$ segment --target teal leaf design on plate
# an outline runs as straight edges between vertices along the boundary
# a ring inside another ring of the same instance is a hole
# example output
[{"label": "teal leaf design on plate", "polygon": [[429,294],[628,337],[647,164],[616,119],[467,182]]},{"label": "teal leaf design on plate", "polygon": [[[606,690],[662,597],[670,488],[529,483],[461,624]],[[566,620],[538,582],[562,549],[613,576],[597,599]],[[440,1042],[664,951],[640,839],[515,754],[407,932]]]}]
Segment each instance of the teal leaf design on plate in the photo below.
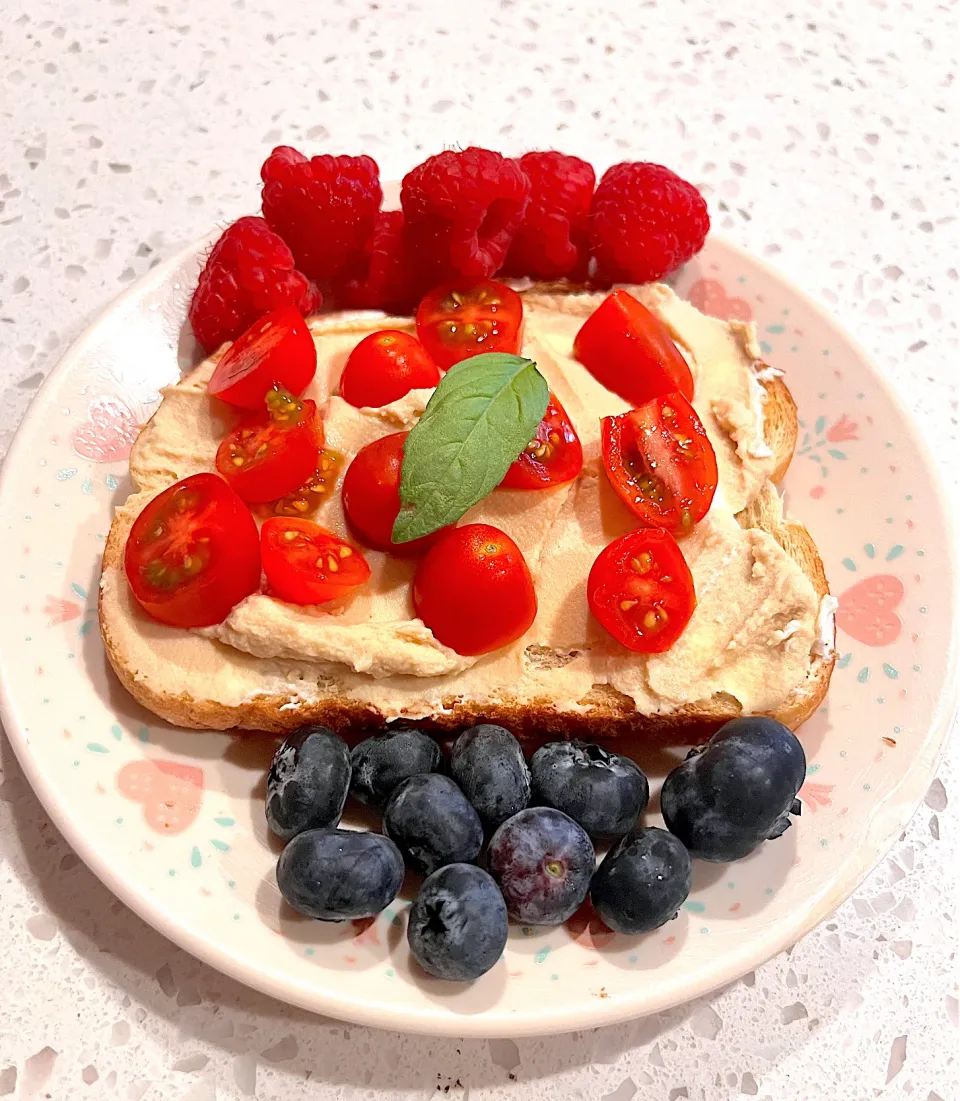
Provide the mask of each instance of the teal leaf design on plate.
[{"label": "teal leaf design on plate", "polygon": [[202,863],[202,856],[198,847],[194,846],[191,853],[190,862],[192,867],[199,868]]},{"label": "teal leaf design on plate", "polygon": [[868,557],[872,559],[875,557],[876,551],[874,544],[870,543],[864,544],[864,551]]},{"label": "teal leaf design on plate", "polygon": [[886,561],[892,561],[894,560],[904,553],[904,548],[902,545],[898,544],[890,548],[885,557]]},{"label": "teal leaf design on plate", "polygon": [[816,419],[814,431],[817,436],[822,435],[827,425],[827,418],[825,415],[821,415]]},{"label": "teal leaf design on plate", "polygon": [[842,669],[848,666],[852,658],[852,652],[848,652],[840,655],[837,661],[838,667]]},{"label": "teal leaf design on plate", "polygon": [[703,914],[706,910],[706,905],[702,902],[694,900],[689,900],[683,904],[683,909],[696,914]]},{"label": "teal leaf design on plate", "polygon": [[230,817],[217,817],[213,820],[219,825],[225,827],[230,827],[235,824],[235,820]]},{"label": "teal leaf design on plate", "polygon": [[142,726],[138,731],[137,735],[138,739],[141,743],[145,743],[149,742],[149,728],[146,726]]},{"label": "teal leaf design on plate", "polygon": [[57,472],[56,477],[58,481],[65,481],[75,476],[78,472],[78,468],[64,468]]},{"label": "teal leaf design on plate", "polygon": [[842,560],[843,566],[847,569],[855,572],[857,568],[855,562],[851,558],[847,557]]},{"label": "teal leaf design on plate", "polygon": [[766,327],[765,331],[769,334],[777,335],[785,332],[785,324],[775,324]]},{"label": "teal leaf design on plate", "polygon": [[92,491],[93,486],[92,481],[88,476],[83,482],[81,488],[82,492],[86,495],[89,495]]},{"label": "teal leaf design on plate", "polygon": [[210,842],[214,848],[221,852],[226,852],[230,851],[230,845],[218,839],[211,839]]},{"label": "teal leaf design on plate", "polygon": [[74,582],[71,586],[72,591],[83,600],[87,600],[87,590],[78,584]]},{"label": "teal leaf design on plate", "polygon": [[109,490],[114,491],[119,487],[119,482],[113,474],[107,474],[105,477],[105,484]]},{"label": "teal leaf design on plate", "polygon": [[546,959],[550,953],[551,949],[549,945],[542,947],[535,955],[534,959],[537,964],[542,964]]},{"label": "teal leaf design on plate", "polygon": [[773,350],[772,346],[766,340],[760,340],[760,347],[762,352],[767,355],[771,354]]},{"label": "teal leaf design on plate", "polygon": [[892,680],[898,679],[899,675],[899,671],[893,666],[888,663],[883,663],[883,671],[888,678]]},{"label": "teal leaf design on plate", "polygon": [[82,636],[89,632],[93,625],[93,620],[87,620],[81,624],[78,630],[78,634]]},{"label": "teal leaf design on plate", "polygon": [[113,724],[111,727],[111,733],[115,739],[119,741],[122,740],[123,734],[122,728],[117,724]]},{"label": "teal leaf design on plate", "polygon": [[92,752],[101,754],[105,754],[109,753],[108,748],[99,743],[87,743],[87,749]]},{"label": "teal leaf design on plate", "polygon": [[828,453],[832,458],[845,461],[847,457],[845,453],[837,449],[829,449]]},{"label": "teal leaf design on plate", "polygon": [[858,672],[857,677],[858,682],[862,683],[866,683],[868,681],[870,672],[869,667],[864,667]]}]

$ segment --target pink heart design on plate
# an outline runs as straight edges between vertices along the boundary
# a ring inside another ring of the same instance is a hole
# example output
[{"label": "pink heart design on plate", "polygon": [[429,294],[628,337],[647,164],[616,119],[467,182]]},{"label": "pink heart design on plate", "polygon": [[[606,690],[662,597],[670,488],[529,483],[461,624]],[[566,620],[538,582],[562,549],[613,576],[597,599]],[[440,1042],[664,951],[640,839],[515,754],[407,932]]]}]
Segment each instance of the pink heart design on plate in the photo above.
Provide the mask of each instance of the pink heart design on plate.
[{"label": "pink heart design on plate", "polygon": [[147,825],[158,833],[173,834],[182,832],[192,824],[200,810],[203,790],[203,773],[201,769],[169,761],[155,761],[144,759],[127,763],[117,774],[116,783],[118,790],[125,796],[144,805],[144,814]]},{"label": "pink heart design on plate", "polygon": [[841,594],[836,615],[836,625],[859,642],[871,646],[883,646],[894,642],[901,634],[902,622],[894,610],[904,597],[904,587],[900,579],[892,575],[875,575],[864,579]]},{"label": "pink heart design on plate", "polygon": [[753,316],[751,306],[744,298],[728,296],[721,282],[713,279],[701,279],[694,283],[688,294],[689,301],[704,313],[723,320],[751,321]]},{"label": "pink heart design on plate", "polygon": [[128,458],[131,447],[139,432],[139,428],[130,409],[118,397],[106,396],[91,401],[88,407],[88,419],[73,431],[72,442],[75,452],[83,457],[99,463],[118,461]]}]

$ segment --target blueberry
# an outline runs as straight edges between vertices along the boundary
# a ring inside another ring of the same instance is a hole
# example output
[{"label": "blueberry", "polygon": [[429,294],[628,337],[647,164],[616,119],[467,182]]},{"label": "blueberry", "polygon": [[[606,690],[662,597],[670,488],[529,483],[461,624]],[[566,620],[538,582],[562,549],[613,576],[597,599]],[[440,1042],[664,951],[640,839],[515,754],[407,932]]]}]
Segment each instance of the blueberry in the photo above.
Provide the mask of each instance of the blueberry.
[{"label": "blueberry", "polygon": [[526,807],[530,798],[530,774],[520,744],[508,730],[500,726],[489,724],[482,724],[470,728],[461,734],[452,747],[450,758],[450,773],[478,812],[485,827],[490,830],[496,829],[500,824]]},{"label": "blueberry", "polygon": [[411,777],[401,782],[394,790],[384,810],[383,832],[395,842],[409,864],[418,871],[428,875],[445,865],[460,862],[473,862],[479,854],[483,841],[483,829],[478,814],[455,783],[448,777],[434,773]]},{"label": "blueberry", "polygon": [[403,880],[404,868],[402,856],[393,842],[378,834],[337,829],[312,829],[296,835],[285,847],[278,860],[276,876],[280,892],[289,905],[304,915],[326,921],[342,921],[373,916],[385,908],[395,897]]},{"label": "blueberry", "polygon": [[680,840],[668,831],[654,827],[640,827],[621,839],[608,853],[593,876],[590,889],[591,901],[605,924],[614,931],[632,935],[649,932],[675,917],[690,891],[692,870],[690,855]]},{"label": "blueberry", "polygon": [[420,730],[409,728],[385,733],[368,738],[356,745],[351,754],[353,773],[351,794],[361,802],[379,809],[383,807],[395,786],[410,776],[438,771],[441,763],[441,751],[436,741]]},{"label": "blueberry", "polygon": [[503,893],[510,916],[525,924],[557,925],[567,920],[578,908],[585,898],[595,866],[595,854],[591,841],[582,827],[564,813],[550,807],[533,807],[522,811],[502,824],[491,839],[487,854],[487,866]]},{"label": "blueberry", "polygon": [[661,808],[667,826],[684,844],[693,856],[713,862],[729,862],[746,856],[764,840],[779,837],[790,824],[789,813],[800,814],[800,804],[795,798],[805,777],[806,759],[800,742],[786,726],[770,718],[745,717],[728,722],[702,748],[692,751],[686,761],[666,776],[661,794]]},{"label": "blueberry", "polygon": [[649,798],[649,787],[646,776],[631,759],[609,752],[599,745],[575,741],[548,743],[540,748],[531,759],[532,792],[534,800],[562,811],[581,825],[592,838],[610,838],[622,836],[634,827]]},{"label": "blueberry", "polygon": [[265,809],[268,826],[279,837],[288,840],[304,830],[332,826],[338,823],[343,810],[351,780],[350,754],[346,742],[325,726],[305,726],[288,736],[277,749],[268,774]]},{"label": "blueberry", "polygon": [[506,944],[508,929],[507,909],[501,894],[490,875],[474,865],[458,863],[442,867],[425,880],[409,913],[407,936],[411,952],[424,970],[438,978],[456,981],[471,981],[488,971],[499,959]]}]

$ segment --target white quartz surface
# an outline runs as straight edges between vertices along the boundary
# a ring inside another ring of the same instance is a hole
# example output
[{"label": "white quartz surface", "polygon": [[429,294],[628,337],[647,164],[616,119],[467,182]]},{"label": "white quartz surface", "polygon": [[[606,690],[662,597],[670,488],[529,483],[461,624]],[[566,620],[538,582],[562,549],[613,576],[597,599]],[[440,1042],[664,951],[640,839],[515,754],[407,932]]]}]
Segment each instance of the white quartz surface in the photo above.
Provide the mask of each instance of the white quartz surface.
[{"label": "white quartz surface", "polygon": [[[130,282],[181,245],[257,207],[258,166],[272,145],[285,141],[313,151],[371,153],[388,179],[444,146],[480,144],[510,152],[557,146],[605,166],[619,159],[652,159],[672,166],[705,190],[716,227],[766,258],[838,314],[881,364],[925,427],[957,499],[958,457],[957,4],[928,1],[605,0],[594,4],[528,0],[310,0],[3,0],[0,4],[0,456],[41,381],[83,326]],[[0,741],[0,1097],[166,1101],[455,1098],[548,1101],[717,1101],[744,1096],[779,1101],[960,1098],[957,966],[958,808],[955,743],[910,827],[853,899],[793,949],[715,996],[630,1024],[540,1040],[455,1042],[381,1033],[310,1016],[238,986],[173,946],[118,903],[69,850],[32,795],[6,741]]]}]

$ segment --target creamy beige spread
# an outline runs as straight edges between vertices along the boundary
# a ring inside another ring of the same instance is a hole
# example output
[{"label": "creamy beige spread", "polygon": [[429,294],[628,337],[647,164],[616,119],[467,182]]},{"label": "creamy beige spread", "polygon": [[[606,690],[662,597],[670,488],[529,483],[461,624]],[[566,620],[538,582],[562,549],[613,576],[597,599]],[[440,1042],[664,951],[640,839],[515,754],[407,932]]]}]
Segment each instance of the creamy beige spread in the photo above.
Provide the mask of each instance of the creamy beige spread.
[{"label": "creamy beige spread", "polygon": [[[753,325],[707,318],[663,285],[633,291],[662,318],[689,363],[695,380],[695,405],[717,454],[720,484],[711,511],[680,545],[694,576],[698,605],[682,636],[668,652],[654,656],[632,653],[613,640],[589,615],[584,581],[599,551],[637,524],[609,486],[599,458],[600,418],[629,408],[589,375],[571,354],[576,331],[604,296],[526,295],[523,352],[534,360],[574,422],[584,448],[584,471],[571,485],[540,491],[497,490],[467,513],[462,522],[486,522],[505,531],[520,545],[535,579],[540,610],[528,634],[510,647],[480,658],[463,657],[441,644],[413,613],[409,586],[417,563],[367,550],[373,576],[365,586],[337,605],[299,608],[258,593],[246,599],[219,626],[188,634],[148,623],[136,608],[118,571],[105,571],[103,598],[124,603],[123,630],[148,635],[155,659],[175,662],[200,693],[232,706],[259,692],[288,694],[290,708],[329,690],[370,705],[389,717],[419,717],[441,710],[454,695],[475,700],[547,700],[563,710],[587,709],[598,691],[628,696],[642,713],[666,712],[722,694],[734,697],[746,712],[775,709],[810,674],[812,658],[826,634],[818,594],[800,566],[763,530],[741,528],[734,516],[764,489],[776,463],[763,435],[763,391]],[[414,425],[431,393],[418,390],[383,408],[355,409],[335,393],[347,355],[366,332],[388,327],[412,330],[412,321],[369,313],[323,317],[310,321],[318,351],[318,373],[307,393],[322,410],[328,445],[352,457],[362,446],[383,435]],[[205,394],[216,355],[167,393],[160,409],[133,449],[131,470],[144,491],[153,494],[177,479],[213,467],[215,453],[232,414]],[[315,520],[349,539],[338,489],[322,505]],[[133,519],[145,499],[139,494],[122,507]],[[256,680],[246,673],[255,656]]]}]

